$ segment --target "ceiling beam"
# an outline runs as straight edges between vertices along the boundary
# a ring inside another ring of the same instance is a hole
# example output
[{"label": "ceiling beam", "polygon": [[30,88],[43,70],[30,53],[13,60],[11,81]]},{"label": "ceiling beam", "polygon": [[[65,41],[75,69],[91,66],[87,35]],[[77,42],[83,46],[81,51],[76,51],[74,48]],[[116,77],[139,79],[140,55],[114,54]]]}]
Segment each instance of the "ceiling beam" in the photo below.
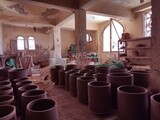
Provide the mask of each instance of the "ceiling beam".
[{"label": "ceiling beam", "polygon": [[132,9],[132,12],[135,13],[141,12],[146,10],[151,9],[151,2],[147,2],[149,3],[146,3],[142,5]]},{"label": "ceiling beam", "polygon": [[99,2],[99,0],[80,0],[79,4],[79,8],[83,8],[83,9],[87,10]]},{"label": "ceiling beam", "polygon": [[134,16],[131,10],[120,6],[108,4],[103,2],[99,2],[99,3],[87,10],[89,11],[101,14],[102,15],[103,13],[103,15],[120,17],[132,19],[134,19]]}]

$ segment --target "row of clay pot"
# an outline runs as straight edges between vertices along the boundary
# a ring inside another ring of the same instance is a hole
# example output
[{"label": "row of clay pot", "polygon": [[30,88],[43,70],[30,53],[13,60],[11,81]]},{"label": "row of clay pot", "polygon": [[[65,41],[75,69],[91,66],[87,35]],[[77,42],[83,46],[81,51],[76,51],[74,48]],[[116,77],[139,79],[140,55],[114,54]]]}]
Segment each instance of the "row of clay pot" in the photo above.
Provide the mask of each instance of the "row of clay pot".
[{"label": "row of clay pot", "polygon": [[16,114],[17,114],[24,117],[21,119],[32,120],[40,119],[43,120],[56,120],[58,119],[57,114],[57,105],[55,101],[51,99],[47,98],[47,94],[46,91],[42,90],[40,90],[38,86],[33,84],[27,77],[25,72],[27,71],[24,69],[12,69],[14,70],[9,70],[8,73],[9,79],[4,79],[0,81],[0,90],[1,88],[0,97],[0,111],[4,108],[4,112],[0,112],[0,118],[0,119],[5,120],[17,120],[17,118]]}]

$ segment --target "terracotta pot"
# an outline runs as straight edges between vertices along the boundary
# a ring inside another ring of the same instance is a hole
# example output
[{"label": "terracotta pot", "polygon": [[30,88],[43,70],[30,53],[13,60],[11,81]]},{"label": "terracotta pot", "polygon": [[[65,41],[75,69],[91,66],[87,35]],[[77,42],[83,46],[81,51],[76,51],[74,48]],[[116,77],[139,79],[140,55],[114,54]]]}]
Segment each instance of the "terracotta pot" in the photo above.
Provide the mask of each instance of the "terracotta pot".
[{"label": "terracotta pot", "polygon": [[10,81],[10,80],[6,78],[2,77],[0,77],[0,82],[7,81],[11,82]]},{"label": "terracotta pot", "polygon": [[62,87],[66,86],[65,85],[65,72],[68,70],[59,70],[58,74],[59,78],[59,85]]},{"label": "terracotta pot", "polygon": [[100,73],[106,73],[107,75],[108,71],[108,66],[99,66],[95,67],[95,72]]},{"label": "terracotta pot", "polygon": [[113,103],[113,107],[116,108],[117,108],[117,89],[119,86],[126,85],[133,85],[133,74],[127,73],[111,73],[113,74],[108,74],[107,76],[107,80],[110,84],[111,82],[112,97]]},{"label": "terracotta pot", "polygon": [[78,77],[77,80],[77,97],[80,103],[87,104],[88,104],[88,83],[92,81],[96,81],[97,79],[95,77],[87,76],[80,76],[82,77]]},{"label": "terracotta pot", "polygon": [[109,68],[108,71],[109,75],[111,73],[128,73],[128,70],[125,68]]},{"label": "terracotta pot", "polygon": [[89,71],[83,75],[85,76],[89,76],[94,77],[92,76],[96,73],[93,71]]},{"label": "terracotta pot", "polygon": [[121,120],[147,120],[148,118],[148,108],[149,110],[148,102],[147,89],[146,89],[143,87],[138,86],[124,85],[125,86],[121,86],[117,88],[117,95],[118,111],[118,119]]},{"label": "terracotta pot", "polygon": [[14,80],[12,79],[20,78],[24,78],[28,77],[27,74],[27,70],[25,69],[18,68],[16,69],[12,69],[8,71],[8,76],[11,82]]},{"label": "terracotta pot", "polygon": [[28,103],[34,100],[42,98],[47,98],[47,92],[43,90],[29,90],[31,91],[27,91],[21,94],[21,101],[22,109],[23,113],[25,113],[26,107]]},{"label": "terracotta pot", "polygon": [[151,96],[151,120],[160,120],[160,113],[159,115],[160,109],[160,94],[158,93],[159,94],[155,94]]},{"label": "terracotta pot", "polygon": [[134,85],[139,86],[141,86],[147,88],[149,87],[150,77],[150,72],[148,71],[142,71],[138,70],[140,71],[136,70],[132,70],[131,72],[134,76]]},{"label": "terracotta pot", "polygon": [[0,96],[3,95],[13,95],[13,88],[11,87],[0,87]]},{"label": "terracotta pot", "polygon": [[0,83],[0,87],[11,87],[12,86],[10,81],[1,81]]},{"label": "terracotta pot", "polygon": [[78,67],[74,64],[70,64],[66,65],[65,71],[66,69],[67,71],[72,69],[76,69]]},{"label": "terracotta pot", "polygon": [[88,70],[82,69],[84,70],[80,70],[77,72],[85,74],[86,73],[90,70]]},{"label": "terracotta pot", "polygon": [[2,67],[1,69],[0,67],[0,77],[5,78],[3,79],[8,79],[8,70],[10,69]]},{"label": "terracotta pot", "polygon": [[16,114],[16,110],[15,106],[11,105],[1,105],[0,108],[0,112],[1,110],[0,115],[0,120],[17,120]]},{"label": "terracotta pot", "polygon": [[111,89],[111,84],[107,82],[99,81],[94,82],[96,81],[92,82],[89,82],[88,85],[88,100],[89,110],[94,113],[97,114],[107,114],[111,112],[112,110],[112,104]]},{"label": "terracotta pot", "polygon": [[0,105],[4,105],[9,104],[13,105],[14,103],[14,96],[12,95],[1,95],[0,98]]},{"label": "terracotta pot", "polygon": [[57,108],[57,104],[56,101],[55,101],[51,99],[39,99],[35,100],[31,102],[27,105],[26,116],[26,120],[58,120]]},{"label": "terracotta pot", "polygon": [[86,70],[91,71],[89,70],[94,71],[95,71],[95,65],[87,65],[83,68]]},{"label": "terracotta pot", "polygon": [[95,73],[93,76],[97,78],[97,81],[107,81],[107,74],[105,73]]},{"label": "terracotta pot", "polygon": [[69,79],[70,92],[72,96],[76,97],[77,95],[77,78],[84,75],[85,74],[81,73],[75,72],[77,73],[71,73]]},{"label": "terracotta pot", "polygon": [[64,66],[60,65],[55,65],[55,67],[52,67],[51,70],[51,80],[57,85],[59,81],[58,71],[61,70],[65,69],[64,68]]},{"label": "terracotta pot", "polygon": [[68,90],[70,89],[69,81],[69,77],[71,73],[74,73],[79,71],[79,69],[72,69],[70,70],[65,72],[65,89]]}]

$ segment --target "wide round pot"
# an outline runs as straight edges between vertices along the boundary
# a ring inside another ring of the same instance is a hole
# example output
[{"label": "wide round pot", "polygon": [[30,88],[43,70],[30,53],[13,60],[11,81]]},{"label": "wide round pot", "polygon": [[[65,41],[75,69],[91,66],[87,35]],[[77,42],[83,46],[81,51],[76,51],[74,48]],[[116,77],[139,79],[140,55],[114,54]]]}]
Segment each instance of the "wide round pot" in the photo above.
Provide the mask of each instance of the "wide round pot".
[{"label": "wide round pot", "polygon": [[78,69],[72,69],[70,70],[65,72],[65,89],[68,90],[70,89],[69,80],[70,74],[73,73],[78,72],[80,70]]},{"label": "wide round pot", "polygon": [[125,68],[109,68],[108,71],[109,74],[114,73],[128,73],[128,70]]},{"label": "wide round pot", "polygon": [[89,82],[88,85],[88,100],[89,110],[94,113],[97,114],[107,114],[111,112],[112,110],[112,104],[111,89],[111,84],[107,82],[97,81],[93,81],[95,82]]},{"label": "wide round pot", "polygon": [[38,99],[36,100],[35,100],[31,102],[27,105],[26,114],[26,120],[58,120],[57,105],[56,101],[55,101],[51,99]]},{"label": "wide round pot", "polygon": [[88,65],[84,66],[84,69],[90,71],[95,71],[95,65]]},{"label": "wide round pot", "polygon": [[47,98],[47,92],[43,90],[29,90],[31,91],[27,91],[21,94],[21,100],[22,110],[25,114],[26,107],[28,103],[34,100],[42,98]]},{"label": "wide round pot", "polygon": [[19,78],[23,78],[26,77],[24,78],[28,77],[27,74],[27,70],[26,69],[18,68],[16,69],[12,69],[8,71],[8,76],[11,82],[13,81],[13,79]]},{"label": "wide round pot", "polygon": [[159,114],[160,110],[160,94],[158,93],[159,94],[155,94],[151,96],[151,120],[160,120],[160,112]]},{"label": "wide round pot", "polygon": [[87,104],[88,104],[88,83],[92,81],[96,81],[97,79],[95,77],[87,76],[80,76],[82,77],[78,77],[77,80],[77,97],[80,103]]},{"label": "wide round pot", "polygon": [[141,86],[147,88],[149,87],[150,77],[150,72],[148,71],[144,71],[138,70],[140,71],[136,70],[132,70],[131,72],[134,76],[134,85],[139,86]]},{"label": "wide round pot", "polygon": [[108,66],[96,66],[95,68],[95,72],[100,73],[106,73],[107,75],[108,71]]},{"label": "wide round pot", "polygon": [[0,95],[13,95],[13,88],[11,87],[0,87]]},{"label": "wide round pot", "polygon": [[107,81],[107,74],[105,73],[95,73],[93,76],[97,78],[97,81]]},{"label": "wide round pot", "polygon": [[77,78],[84,75],[83,73],[79,73],[78,72],[70,74],[69,80],[70,90],[71,95],[76,97],[77,95]]},{"label": "wide round pot", "polygon": [[129,73],[114,73],[110,74],[107,74],[107,80],[110,84],[111,82],[112,97],[113,103],[113,107],[116,108],[117,108],[117,89],[119,86],[126,85],[133,85],[133,75]]},{"label": "wide round pot", "polygon": [[78,67],[74,64],[70,64],[66,65],[65,71],[66,69],[67,71],[72,69],[76,69]]},{"label": "wide round pot", "polygon": [[149,115],[148,111],[149,109],[148,100],[147,89],[146,89],[143,87],[138,86],[124,85],[125,86],[121,86],[117,88],[117,95],[118,111],[118,119],[121,120],[147,120],[148,118],[148,113]]},{"label": "wide round pot", "polygon": [[10,81],[1,81],[0,83],[0,87],[11,87],[12,86]]},{"label": "wide round pot", "polygon": [[13,106],[14,102],[14,96],[12,95],[1,95],[0,98],[0,105],[12,104]]},{"label": "wide round pot", "polygon": [[59,70],[58,74],[59,78],[59,83],[60,87],[64,87],[65,85],[65,74],[66,70]]},{"label": "wide round pot", "polygon": [[15,106],[11,105],[1,105],[0,108],[0,112],[1,110],[0,115],[0,120],[17,120],[16,114],[16,110]]}]

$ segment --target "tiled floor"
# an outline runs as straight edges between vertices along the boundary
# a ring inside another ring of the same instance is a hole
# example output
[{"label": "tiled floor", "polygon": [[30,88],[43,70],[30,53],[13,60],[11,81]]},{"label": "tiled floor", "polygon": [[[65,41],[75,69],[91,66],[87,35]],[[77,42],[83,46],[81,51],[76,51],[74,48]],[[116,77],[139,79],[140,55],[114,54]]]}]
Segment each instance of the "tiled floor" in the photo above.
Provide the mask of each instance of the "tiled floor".
[{"label": "tiled floor", "polygon": [[54,85],[50,80],[43,81],[41,80],[37,77],[31,77],[32,81],[36,84],[39,85],[40,89],[46,90],[48,94],[48,97],[55,100],[57,102],[58,116],[59,120],[117,120],[116,112],[115,111],[112,113],[108,115],[99,116],[94,114],[89,111],[88,106],[84,105],[80,103],[79,102],[76,97],[72,97],[70,94],[70,92],[64,89],[59,87],[58,85]]}]

